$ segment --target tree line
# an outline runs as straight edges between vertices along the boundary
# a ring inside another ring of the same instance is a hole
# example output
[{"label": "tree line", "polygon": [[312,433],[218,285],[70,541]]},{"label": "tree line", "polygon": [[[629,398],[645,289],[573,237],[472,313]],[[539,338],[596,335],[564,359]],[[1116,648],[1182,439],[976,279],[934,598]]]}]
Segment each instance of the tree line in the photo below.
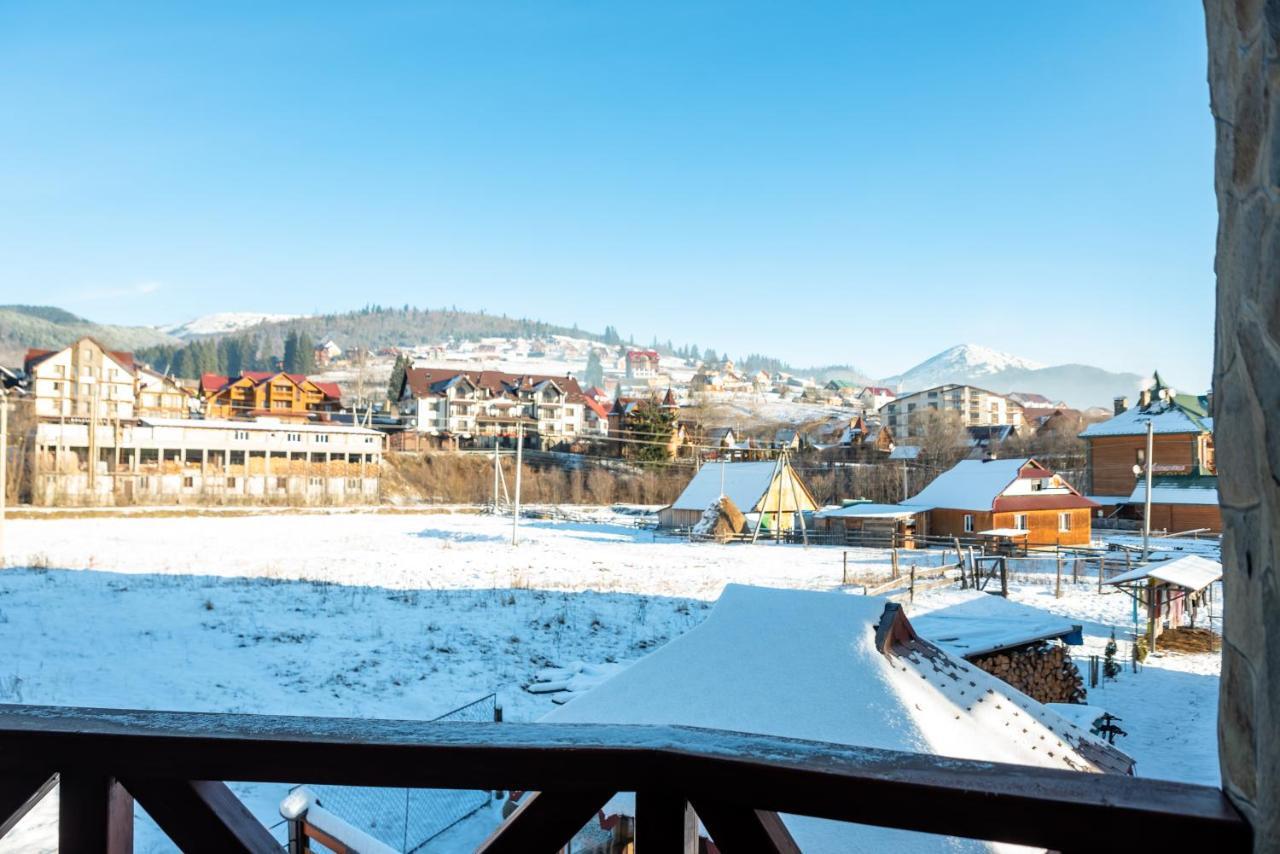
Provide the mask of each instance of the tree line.
[{"label": "tree line", "polygon": [[193,379],[207,373],[229,376],[235,376],[248,371],[285,371],[291,373],[309,374],[316,372],[315,349],[314,341],[306,331],[291,330],[284,337],[283,354],[276,354],[260,335],[247,334],[195,340],[179,345],[158,345],[139,349],[135,354],[136,358],[158,372],[176,377]]}]

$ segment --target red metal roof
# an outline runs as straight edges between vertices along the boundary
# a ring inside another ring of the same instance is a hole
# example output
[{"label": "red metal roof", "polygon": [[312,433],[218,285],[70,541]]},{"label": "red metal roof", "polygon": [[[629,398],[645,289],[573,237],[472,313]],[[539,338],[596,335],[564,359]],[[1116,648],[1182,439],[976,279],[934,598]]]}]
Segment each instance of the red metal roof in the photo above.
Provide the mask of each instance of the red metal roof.
[{"label": "red metal roof", "polygon": [[993,512],[1014,512],[1027,511],[1095,508],[1101,506],[1095,502],[1077,494],[1032,494],[1034,495],[1002,496],[996,498],[992,507]]}]

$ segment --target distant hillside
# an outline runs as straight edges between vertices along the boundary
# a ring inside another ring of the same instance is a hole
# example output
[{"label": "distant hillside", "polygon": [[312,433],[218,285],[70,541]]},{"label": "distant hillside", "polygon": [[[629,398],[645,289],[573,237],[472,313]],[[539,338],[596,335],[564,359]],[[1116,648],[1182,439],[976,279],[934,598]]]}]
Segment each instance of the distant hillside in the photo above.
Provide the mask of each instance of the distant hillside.
[{"label": "distant hillside", "polygon": [[599,340],[601,336],[572,328],[528,319],[449,309],[421,309],[408,306],[397,308],[370,306],[356,311],[258,323],[215,335],[231,334],[257,337],[265,348],[272,352],[282,352],[284,339],[290,331],[305,332],[316,343],[331,339],[344,349],[356,346],[373,348],[399,346],[405,347],[449,340],[471,340],[487,337],[534,337],[559,334]]},{"label": "distant hillside", "polygon": [[0,307],[0,364],[19,366],[27,348],[60,348],[85,335],[93,336],[112,349],[134,350],[156,345],[177,343],[174,338],[158,330],[146,327],[118,326],[95,323],[58,308],[46,306],[7,305]]}]

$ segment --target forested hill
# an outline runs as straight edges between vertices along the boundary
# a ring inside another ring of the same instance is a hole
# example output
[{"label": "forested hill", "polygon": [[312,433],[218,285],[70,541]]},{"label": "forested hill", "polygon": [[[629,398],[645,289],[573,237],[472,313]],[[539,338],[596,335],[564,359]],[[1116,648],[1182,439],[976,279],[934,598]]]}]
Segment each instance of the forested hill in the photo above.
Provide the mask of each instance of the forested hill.
[{"label": "forested hill", "polygon": [[119,326],[96,323],[61,309],[49,306],[3,305],[0,309],[0,364],[20,366],[23,355],[28,348],[54,349],[63,347],[86,335],[93,336],[112,349],[133,350],[174,342],[173,338],[154,328],[134,326]]}]

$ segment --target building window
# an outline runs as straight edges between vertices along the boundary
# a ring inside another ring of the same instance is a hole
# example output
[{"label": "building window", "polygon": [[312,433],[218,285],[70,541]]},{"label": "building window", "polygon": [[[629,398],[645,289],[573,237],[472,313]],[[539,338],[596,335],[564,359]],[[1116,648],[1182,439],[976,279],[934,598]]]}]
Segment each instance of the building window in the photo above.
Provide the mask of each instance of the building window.
[{"label": "building window", "polygon": [[1137,448],[1136,451],[1136,463],[1140,466],[1145,465],[1146,457],[1145,448]]},{"label": "building window", "polygon": [[974,528],[974,518],[972,514],[965,514],[963,518],[963,528],[964,532],[969,533],[973,532]]},{"label": "building window", "polygon": [[226,486],[233,489],[237,487],[237,477],[226,477]]},{"label": "building window", "polygon": [[330,438],[328,434],[322,434],[315,437],[317,442],[322,443],[328,443]]},{"label": "building window", "polygon": [[302,439],[301,433],[287,433],[287,441],[294,442],[300,442]]},{"label": "building window", "polygon": [[347,481],[347,489],[358,489],[360,486],[360,478],[349,478]]},{"label": "building window", "polygon": [[276,488],[282,490],[287,489],[288,483],[288,477],[276,477]]},{"label": "building window", "polygon": [[322,479],[319,477],[313,477],[315,476],[309,478],[309,485],[317,487],[322,485]]},{"label": "building window", "polygon": [[234,439],[239,440],[248,440],[249,436],[249,432],[244,430],[238,430],[234,432]]},{"label": "building window", "polygon": [[194,488],[194,480],[193,476],[184,476],[183,481],[183,488]]},{"label": "building window", "polygon": [[1015,517],[1015,523],[1014,527],[1019,530],[1029,530],[1028,519],[1028,514],[1017,514]]},{"label": "building window", "polygon": [[1071,514],[1068,512],[1061,512],[1059,515],[1059,532],[1069,532],[1071,529]]}]

